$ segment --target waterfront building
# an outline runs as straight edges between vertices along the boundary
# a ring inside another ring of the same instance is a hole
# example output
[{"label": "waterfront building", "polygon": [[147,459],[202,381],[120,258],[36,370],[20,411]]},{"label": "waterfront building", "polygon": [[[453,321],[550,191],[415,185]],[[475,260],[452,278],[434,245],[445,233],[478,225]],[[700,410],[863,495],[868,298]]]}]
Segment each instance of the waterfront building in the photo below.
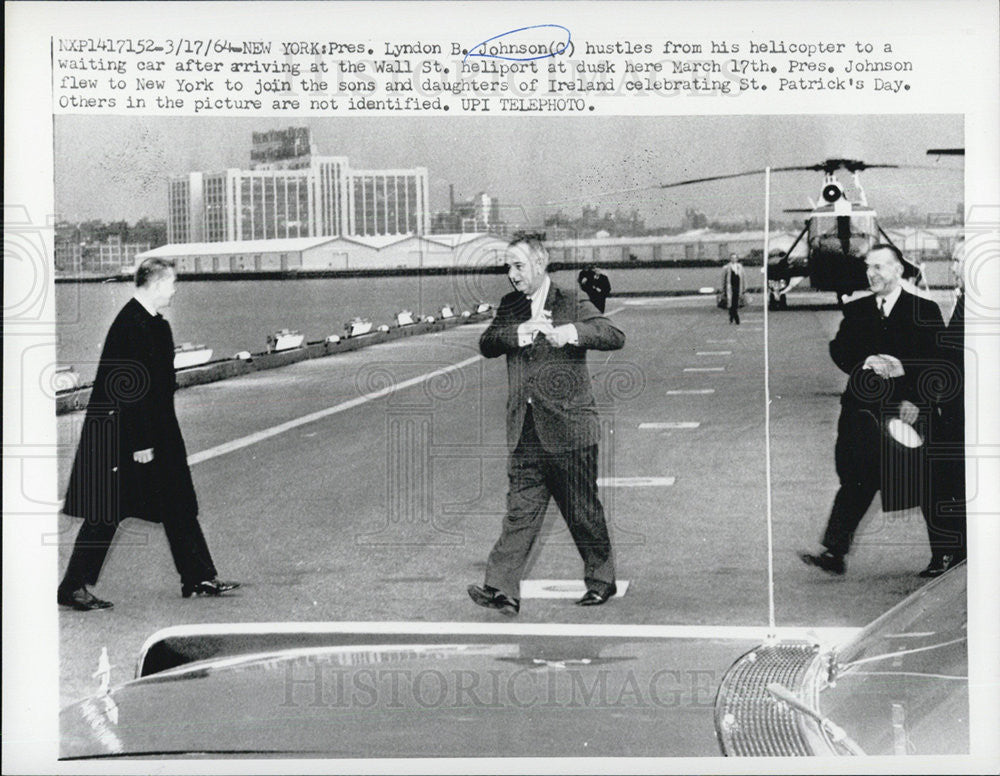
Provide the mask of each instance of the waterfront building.
[{"label": "waterfront building", "polygon": [[54,243],[54,265],[57,273],[78,274],[83,270],[83,244],[73,241],[68,241],[56,239]]},{"label": "waterfront building", "polygon": [[428,233],[430,224],[427,169],[352,169],[346,156],[318,156],[305,127],[254,134],[250,169],[230,169],[212,172],[193,172],[168,179],[168,242],[174,244],[349,236],[399,236]]},{"label": "waterfront building", "polygon": [[124,243],[119,235],[111,235],[103,242],[80,242],[57,239],[54,244],[54,264],[56,271],[61,274],[72,275],[84,273],[96,273],[113,275],[124,272],[130,272],[136,263],[137,256],[149,251],[150,243]]},{"label": "waterfront building", "polygon": [[[502,236],[480,233],[283,238],[248,241],[207,242],[165,245],[137,256],[138,261],[150,255],[175,259],[180,275],[255,272],[345,272],[458,269],[462,271],[489,270],[502,266],[507,258],[507,241]],[[575,238],[549,233],[547,244],[552,262],[569,266],[589,264],[609,265],[675,262],[679,266],[724,264],[732,252],[758,266],[764,237],[763,231],[719,232],[701,229],[677,235]],[[909,257],[934,261],[940,258],[940,246],[953,243],[961,233],[961,226],[948,229],[933,230],[933,234],[890,234],[895,242],[906,250]],[[797,232],[776,230],[769,233],[769,253],[793,251],[794,258],[805,259],[807,247],[803,239],[796,244]]]},{"label": "waterfront building", "polygon": [[492,234],[505,234],[507,224],[502,221],[499,200],[483,191],[468,201],[455,201],[454,188],[452,184],[449,188],[449,210],[435,213],[432,220],[432,234],[443,234],[488,232]]},{"label": "waterfront building", "polygon": [[[698,229],[676,235],[660,235],[625,237],[605,236],[584,238],[562,238],[558,235],[552,235],[547,243],[551,260],[570,264],[665,261],[723,263],[733,251],[744,259],[755,249],[761,249],[763,242],[763,231],[725,232],[714,232],[708,229]],[[796,234],[775,231],[770,233],[770,250],[788,250],[794,242]],[[801,240],[794,251],[796,256],[805,254],[805,244]]]},{"label": "waterfront building", "polygon": [[139,261],[152,257],[171,259],[175,262],[179,276],[192,275],[263,273],[355,272],[405,270],[478,269],[502,265],[506,255],[506,242],[485,234],[460,234],[456,235],[387,235],[342,237],[306,237],[217,242],[173,243],[145,252],[137,257]]},{"label": "waterfront building", "polygon": [[98,264],[96,268],[98,271],[112,273],[129,271],[136,265],[136,257],[150,249],[150,245],[146,243],[123,243],[120,237],[112,234],[105,242],[97,244],[98,254]]}]

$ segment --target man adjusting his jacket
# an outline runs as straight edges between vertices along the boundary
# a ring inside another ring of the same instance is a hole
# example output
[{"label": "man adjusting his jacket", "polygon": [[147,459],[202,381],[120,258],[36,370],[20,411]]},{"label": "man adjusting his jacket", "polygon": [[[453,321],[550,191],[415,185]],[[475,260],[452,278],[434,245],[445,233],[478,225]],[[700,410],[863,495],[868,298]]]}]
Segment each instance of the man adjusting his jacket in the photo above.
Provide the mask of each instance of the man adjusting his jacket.
[{"label": "man adjusting his jacket", "polygon": [[577,603],[584,606],[601,605],[617,592],[610,539],[597,489],[598,417],[586,360],[586,350],[617,350],[624,346],[625,337],[577,288],[557,286],[547,274],[548,256],[540,234],[517,235],[509,245],[508,278],[516,290],[503,298],[495,318],[480,339],[480,350],[487,359],[506,355],[509,389],[506,424],[509,455],[507,509],[500,536],[489,555],[484,585],[472,585],[467,590],[475,603],[513,617],[519,612],[521,579],[551,497],[556,501],[584,563],[585,594]]}]

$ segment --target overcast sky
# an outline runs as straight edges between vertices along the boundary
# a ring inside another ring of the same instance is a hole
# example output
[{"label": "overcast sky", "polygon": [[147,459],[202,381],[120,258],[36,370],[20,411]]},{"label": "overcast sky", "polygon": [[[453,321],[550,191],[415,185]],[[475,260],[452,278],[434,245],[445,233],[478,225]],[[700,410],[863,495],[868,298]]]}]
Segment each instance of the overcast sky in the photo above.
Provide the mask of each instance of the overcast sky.
[{"label": "overcast sky", "polygon": [[[962,158],[933,159],[925,155],[927,148],[964,146],[962,116],[949,115],[834,116],[526,117],[498,115],[487,117],[424,117],[300,119],[58,116],[55,120],[55,192],[57,213],[66,220],[166,218],[166,177],[190,171],[248,167],[252,131],[308,125],[319,154],[347,156],[353,168],[428,167],[432,210],[447,208],[449,184],[454,184],[457,199],[467,199],[482,190],[498,198],[512,224],[540,223],[543,215],[559,209],[574,217],[587,201],[607,210],[637,208],[650,227],[677,224],[687,206],[699,209],[711,218],[760,217],[763,211],[763,176],[661,191],[608,195],[619,190],[774,166],[813,164],[829,157],[857,158],[872,163],[938,166],[939,170],[872,170],[862,177],[869,204],[887,214],[912,205],[922,212],[953,212],[962,198],[962,180]],[[805,207],[820,194],[821,173],[799,172],[775,176],[772,182],[772,212],[784,207]]]}]

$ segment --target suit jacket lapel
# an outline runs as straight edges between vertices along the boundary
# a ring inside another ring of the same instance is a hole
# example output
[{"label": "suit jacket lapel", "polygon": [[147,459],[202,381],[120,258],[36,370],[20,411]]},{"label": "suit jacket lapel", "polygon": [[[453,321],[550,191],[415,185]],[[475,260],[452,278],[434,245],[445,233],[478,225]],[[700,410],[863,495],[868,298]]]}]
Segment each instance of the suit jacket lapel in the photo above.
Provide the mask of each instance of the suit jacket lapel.
[{"label": "suit jacket lapel", "polygon": [[528,321],[531,316],[531,299],[523,294],[520,294],[520,298],[515,299],[510,308],[510,316],[515,324],[519,324]]},{"label": "suit jacket lapel", "polygon": [[[901,320],[901,316],[910,316],[912,313],[911,295],[904,290],[900,290],[900,294],[886,319],[895,322]],[[903,310],[907,311],[904,314]]]}]

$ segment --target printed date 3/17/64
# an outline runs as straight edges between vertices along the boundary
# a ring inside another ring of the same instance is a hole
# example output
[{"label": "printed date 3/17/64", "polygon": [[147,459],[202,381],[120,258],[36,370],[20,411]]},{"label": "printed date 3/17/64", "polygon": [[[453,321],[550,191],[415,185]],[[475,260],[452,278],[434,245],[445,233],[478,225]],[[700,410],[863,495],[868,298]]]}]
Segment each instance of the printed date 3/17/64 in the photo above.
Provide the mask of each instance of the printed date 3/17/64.
[{"label": "printed date 3/17/64", "polygon": [[169,38],[161,40],[149,38],[56,38],[54,47],[56,52],[140,54],[153,53],[177,56],[204,55],[211,53],[251,54],[256,55],[271,53],[272,44],[270,41],[232,41],[225,39],[211,39]]}]

